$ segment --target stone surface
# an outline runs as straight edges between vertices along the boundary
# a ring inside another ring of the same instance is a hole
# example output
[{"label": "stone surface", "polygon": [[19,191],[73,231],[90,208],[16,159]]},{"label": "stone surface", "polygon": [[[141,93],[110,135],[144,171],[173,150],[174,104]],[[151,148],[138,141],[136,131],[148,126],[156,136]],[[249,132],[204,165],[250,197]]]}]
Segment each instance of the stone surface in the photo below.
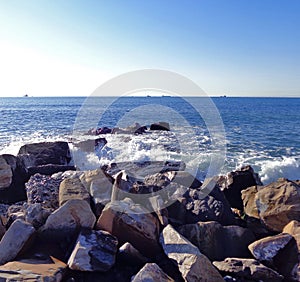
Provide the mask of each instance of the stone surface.
[{"label": "stone surface", "polygon": [[87,201],[87,203],[90,203],[90,194],[82,183],[79,178],[66,178],[60,183],[59,190],[59,206],[61,206],[66,202],[69,200],[74,199],[79,199]]},{"label": "stone surface", "polygon": [[193,244],[198,247],[201,252],[211,260],[222,260],[228,257],[241,257],[246,258],[251,256],[251,255],[248,249],[248,245],[256,240],[254,235],[249,229],[237,226],[223,226],[217,222],[213,221],[209,222],[199,222],[195,224],[189,224],[178,227],[178,231]]},{"label": "stone surface", "polygon": [[12,179],[13,175],[11,167],[7,163],[5,159],[4,159],[2,155],[0,155],[0,190],[5,189],[7,189],[12,183]]},{"label": "stone surface", "polygon": [[284,227],[283,232],[283,233],[287,233],[293,236],[296,241],[299,254],[300,254],[300,222],[295,220],[293,220],[290,222]]},{"label": "stone surface", "polygon": [[29,167],[27,171],[28,175],[31,176],[37,173],[44,175],[51,175],[60,172],[62,172],[77,169],[73,166],[69,165],[67,165],[48,164],[45,165],[43,165],[37,166]]},{"label": "stone surface", "polygon": [[223,261],[214,261],[213,264],[223,275],[231,275],[237,278],[248,279],[251,281],[278,282],[283,281],[283,276],[282,276],[272,269],[265,266],[258,261],[253,259],[233,258],[227,258]]},{"label": "stone surface", "polygon": [[213,281],[218,282],[224,281],[222,277],[217,270],[211,263],[207,257],[200,252],[198,248],[181,235],[170,225],[167,225],[163,230],[160,236],[160,242],[162,246],[164,251],[170,259],[177,263],[178,266],[184,280],[189,282],[198,281]]},{"label": "stone surface", "polygon": [[163,271],[157,264],[153,263],[148,263],[132,278],[131,282],[158,282],[156,281],[165,282],[173,282],[174,280],[165,273]]},{"label": "stone surface", "polygon": [[118,260],[125,264],[136,265],[141,267],[146,263],[150,260],[149,259],[142,255],[137,249],[133,247],[133,245],[128,242],[124,243],[119,249],[118,256]]},{"label": "stone surface", "polygon": [[0,267],[0,281],[33,281],[31,282],[37,281],[58,282],[62,281],[67,265],[53,257],[48,260],[40,260],[34,259],[28,260],[24,260],[9,262],[1,266]]},{"label": "stone surface", "polygon": [[170,131],[170,127],[169,123],[165,122],[157,122],[159,123],[154,123],[150,125],[150,130],[155,130]]},{"label": "stone surface", "polygon": [[281,178],[277,180],[277,181],[265,186],[261,187],[256,194],[255,198],[258,211],[260,218],[263,222],[269,229],[274,231],[281,232],[286,224],[288,224],[292,220],[300,220],[300,185],[295,182],[285,179]]},{"label": "stone surface", "polygon": [[292,240],[292,236],[288,234],[277,234],[279,235],[270,236],[256,241],[249,245],[249,249],[255,258],[260,261],[265,262],[272,262],[273,260],[280,251],[286,247],[288,243]]},{"label": "stone surface", "polygon": [[121,201],[116,201],[108,203],[103,210],[101,215],[98,220],[96,227],[98,229],[105,230],[117,237],[120,243],[130,242],[134,247],[147,257],[154,257],[160,249],[158,242],[159,228],[158,220],[144,208],[138,204],[133,203],[131,199],[127,198]]},{"label": "stone surface", "polygon": [[21,220],[15,220],[5,234],[0,242],[0,265],[12,260],[21,252],[24,247],[30,240],[34,236],[35,230],[32,225]]},{"label": "stone surface", "polygon": [[47,219],[46,223],[41,227],[40,232],[42,236],[47,238],[51,240],[57,240],[64,237],[73,235],[82,228],[93,228],[96,218],[91,209],[89,204],[85,200],[74,199],[70,200],[63,205],[52,213]]},{"label": "stone surface", "polygon": [[249,187],[257,185],[262,185],[257,173],[256,174],[251,166],[245,166],[238,170],[229,173],[224,177],[220,177],[218,182],[222,189],[228,201],[232,208],[236,208],[243,211],[243,202],[241,196],[241,191]]},{"label": "stone surface", "polygon": [[257,191],[258,191],[257,186],[253,186],[251,187],[250,187],[241,191],[241,194],[244,208],[244,212],[249,216],[254,218],[259,219],[259,215],[258,210],[256,204],[256,199],[255,199]]},{"label": "stone surface", "polygon": [[115,263],[118,242],[117,238],[113,236],[107,232],[103,231],[87,230],[83,230],[79,235],[74,249],[68,261],[68,265],[72,270],[87,271],[108,271]]},{"label": "stone surface", "polygon": [[24,205],[25,211],[24,216],[25,214],[25,221],[31,224],[37,229],[43,225],[46,221],[46,220],[51,213],[51,210],[49,209],[43,208],[42,204],[40,203],[37,203],[33,204],[28,204]]}]

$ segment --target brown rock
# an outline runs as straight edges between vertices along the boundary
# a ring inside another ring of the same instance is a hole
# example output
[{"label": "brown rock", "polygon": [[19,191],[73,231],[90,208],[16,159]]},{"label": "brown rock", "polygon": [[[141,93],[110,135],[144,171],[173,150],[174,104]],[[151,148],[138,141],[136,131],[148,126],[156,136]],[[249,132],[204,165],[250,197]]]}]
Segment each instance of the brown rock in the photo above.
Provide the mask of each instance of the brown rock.
[{"label": "brown rock", "polygon": [[248,279],[251,281],[278,282],[283,281],[283,276],[282,276],[272,269],[265,266],[256,260],[252,259],[232,258],[227,258],[223,261],[214,261],[213,264],[219,271],[225,275],[230,275],[236,278]]},{"label": "brown rock", "polygon": [[224,281],[222,277],[219,273],[214,267],[206,256],[201,253],[198,248],[177,232],[171,225],[167,225],[163,230],[160,236],[160,242],[166,255],[175,263],[177,264],[180,271],[184,280],[189,282],[198,281],[204,281],[208,282],[212,281],[217,282],[222,282]]},{"label": "brown rock", "polygon": [[153,263],[148,263],[132,278],[131,282],[158,282],[156,281],[165,282],[174,282],[174,280],[165,273],[163,271],[157,264]]},{"label": "brown rock", "polygon": [[131,199],[127,198],[121,201],[111,202],[107,204],[98,220],[96,228],[107,231],[118,238],[119,242],[122,244],[129,241],[134,247],[147,257],[154,257],[160,249],[158,242],[159,226],[158,220],[144,208],[138,204],[134,204]]},{"label": "brown rock", "polygon": [[300,255],[300,222],[295,220],[293,220],[285,226],[283,230],[283,233],[287,233],[293,236],[297,243],[298,251]]},{"label": "brown rock", "polygon": [[255,197],[256,204],[259,214],[260,218],[263,222],[269,229],[274,231],[281,232],[286,224],[287,224],[292,220],[298,220],[300,217],[300,186],[294,182],[281,178],[275,182],[265,186],[258,190]]},{"label": "brown rock", "polygon": [[259,219],[259,217],[258,210],[256,206],[256,202],[255,197],[258,190],[257,191],[257,186],[253,186],[241,191],[241,195],[243,202],[244,208],[244,212],[249,216],[254,218]]}]

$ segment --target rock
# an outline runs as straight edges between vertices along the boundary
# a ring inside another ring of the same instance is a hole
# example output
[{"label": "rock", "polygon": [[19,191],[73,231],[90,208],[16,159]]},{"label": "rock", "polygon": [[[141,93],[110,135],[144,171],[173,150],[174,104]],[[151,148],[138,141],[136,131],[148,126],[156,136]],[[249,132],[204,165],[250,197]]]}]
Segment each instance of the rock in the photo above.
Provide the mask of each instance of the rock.
[{"label": "rock", "polygon": [[67,265],[53,257],[49,260],[40,260],[34,259],[28,260],[12,261],[0,266],[0,281],[42,281],[57,282],[62,281]]},{"label": "rock", "polygon": [[52,210],[43,208],[42,204],[40,203],[37,203],[33,204],[26,204],[25,209],[25,221],[31,224],[37,229],[41,227],[46,221],[46,220],[51,213],[51,211]]},{"label": "rock", "polygon": [[15,220],[10,227],[6,232],[0,242],[0,265],[12,260],[24,249],[25,245],[29,243],[35,233],[35,229],[32,225],[21,220]]},{"label": "rock", "polygon": [[290,279],[293,281],[300,281],[300,263],[298,263],[300,262],[296,263],[291,272]]},{"label": "rock", "polygon": [[71,156],[68,144],[67,142],[44,142],[40,143],[34,143],[25,145],[20,148],[18,155],[20,157],[27,154],[27,160],[32,160],[26,163],[26,168],[43,165],[49,164],[62,165],[68,165],[71,159]]},{"label": "rock", "polygon": [[46,223],[41,227],[40,232],[43,237],[53,240],[58,240],[75,234],[80,231],[81,228],[88,228],[92,229],[95,223],[96,218],[91,209],[89,204],[85,200],[74,199],[68,201],[63,205],[52,213],[47,219]]},{"label": "rock", "polygon": [[0,154],[0,190],[6,189],[12,184],[12,180],[13,174],[10,165],[8,165],[5,159]]},{"label": "rock", "polygon": [[121,244],[129,242],[146,257],[153,257],[161,250],[158,243],[159,225],[158,220],[144,208],[138,204],[133,203],[131,199],[127,198],[121,201],[116,201],[108,203],[103,210],[95,228],[107,231],[118,238],[118,239]]},{"label": "rock", "polygon": [[244,212],[249,216],[254,218],[259,219],[259,215],[258,210],[256,205],[256,201],[255,199],[257,191],[258,193],[257,186],[253,186],[251,187],[250,187],[241,191],[241,194],[244,208]]},{"label": "rock", "polygon": [[72,170],[73,170],[75,171],[76,169],[74,166],[68,165],[47,164],[45,165],[36,166],[30,167],[28,168],[27,172],[29,176],[35,175],[37,173],[44,175],[52,175],[56,173],[61,172]]},{"label": "rock", "polygon": [[220,281],[224,281],[222,277],[214,267],[206,256],[201,253],[198,248],[191,243],[185,238],[181,235],[170,225],[164,228],[160,236],[160,242],[162,246],[164,251],[170,259],[174,261],[178,266],[184,280],[189,282],[198,281],[213,281],[215,282]]},{"label": "rock", "polygon": [[283,228],[287,224],[292,220],[300,220],[300,185],[295,182],[285,179],[281,178],[277,180],[277,181],[265,186],[261,187],[256,194],[255,198],[256,204],[260,218],[263,222],[270,230],[278,232],[282,232]]},{"label": "rock", "polygon": [[83,230],[79,235],[77,240],[76,245],[68,261],[68,265],[72,270],[87,271],[108,271],[115,263],[118,242],[117,238],[116,238],[107,232],[103,231],[87,230]]},{"label": "rock", "polygon": [[0,221],[0,241],[4,235],[6,231],[6,229],[1,220]]},{"label": "rock", "polygon": [[78,199],[87,201],[88,204],[90,204],[90,195],[85,187],[82,183],[79,178],[66,178],[60,183],[59,192],[59,206],[61,206],[66,202],[69,200],[74,199]]},{"label": "rock", "polygon": [[132,278],[131,282],[158,282],[156,281],[165,282],[173,282],[174,280],[165,273],[163,271],[156,263],[148,263]]},{"label": "rock", "polygon": [[282,276],[272,269],[265,266],[256,260],[252,259],[234,258],[227,258],[223,261],[214,261],[213,264],[220,272],[227,275],[231,275],[237,278],[245,279],[249,279],[251,281],[278,282],[283,281],[283,276]]},{"label": "rock", "polygon": [[222,260],[228,257],[241,257],[246,258],[251,256],[251,255],[248,249],[248,245],[256,240],[254,235],[249,229],[237,226],[223,226],[217,222],[213,221],[208,222],[199,222],[195,224],[189,224],[178,227],[178,232],[186,238],[192,243],[199,248],[200,251],[211,260]]},{"label": "rock", "polygon": [[170,131],[170,127],[169,123],[165,122],[159,122],[157,123],[151,124],[150,126],[150,130],[155,130]]},{"label": "rock", "polygon": [[137,249],[133,247],[133,245],[127,242],[126,243],[122,245],[119,249],[118,257],[118,261],[119,261],[125,264],[128,264],[142,267],[143,265],[149,261],[149,259],[142,255]]},{"label": "rock", "polygon": [[243,202],[241,196],[241,191],[249,187],[257,185],[262,185],[262,184],[257,174],[256,174],[251,166],[246,166],[238,170],[228,173],[227,177],[220,178],[218,182],[221,187],[221,189],[224,193],[231,207],[236,208],[243,211]]},{"label": "rock", "polygon": [[35,175],[30,177],[29,181],[25,184],[28,202],[30,204],[40,203],[43,208],[54,210],[58,208],[59,206],[58,202],[58,198],[59,186],[61,182],[61,179],[55,179],[49,176],[39,174],[35,174]]},{"label": "rock", "polygon": [[295,220],[293,220],[290,222],[284,227],[283,232],[283,233],[287,233],[293,236],[296,241],[298,249],[298,253],[300,254],[300,222]]}]

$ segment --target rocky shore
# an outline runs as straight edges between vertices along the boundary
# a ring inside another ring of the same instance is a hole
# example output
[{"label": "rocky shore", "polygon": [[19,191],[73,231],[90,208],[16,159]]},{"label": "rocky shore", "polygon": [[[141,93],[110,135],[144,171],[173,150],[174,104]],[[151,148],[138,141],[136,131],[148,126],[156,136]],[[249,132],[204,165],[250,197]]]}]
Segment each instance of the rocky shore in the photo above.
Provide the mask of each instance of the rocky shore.
[{"label": "rocky shore", "polygon": [[[300,281],[300,182],[281,179],[265,186],[251,167],[247,166],[223,176],[217,176],[213,179],[214,187],[208,195],[203,192],[202,183],[186,172],[184,163],[156,162],[111,164],[91,171],[79,171],[71,164],[72,159],[67,142],[24,144],[17,156],[0,155],[0,281],[158,281],[246,281]],[[148,201],[142,204],[125,195],[151,195],[165,189],[167,197],[177,197],[171,205],[163,206],[164,199],[159,197],[154,201]]]}]

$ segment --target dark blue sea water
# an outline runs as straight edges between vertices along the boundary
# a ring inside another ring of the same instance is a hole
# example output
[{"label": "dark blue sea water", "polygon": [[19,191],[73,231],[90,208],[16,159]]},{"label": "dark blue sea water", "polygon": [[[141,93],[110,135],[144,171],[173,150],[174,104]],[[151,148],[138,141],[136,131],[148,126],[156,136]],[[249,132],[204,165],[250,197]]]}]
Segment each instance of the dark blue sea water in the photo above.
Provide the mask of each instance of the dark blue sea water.
[{"label": "dark blue sea water", "polygon": [[[96,98],[87,101],[84,97],[24,97],[20,98],[0,98],[0,110],[1,114],[0,131],[0,153],[11,153],[16,154],[20,146],[25,143],[49,140],[74,140],[73,127],[81,127],[83,132],[92,126],[124,127],[137,122],[143,125],[150,121],[169,121],[175,133],[171,135],[162,134],[128,137],[121,136],[107,138],[111,149],[115,151],[114,157],[116,161],[170,158],[178,159],[183,155],[182,151],[174,149],[171,143],[181,138],[188,149],[183,153],[190,155],[197,154],[197,162],[203,162],[203,173],[208,162],[208,158],[214,149],[211,145],[211,136],[212,128],[207,128],[207,121],[196,111],[203,106],[204,112],[203,98],[191,98],[187,101],[176,97],[124,97],[117,100],[113,98]],[[219,112],[209,116],[212,123],[216,120],[221,120],[225,130],[226,138],[220,140],[226,144],[226,158],[222,172],[226,172],[245,164],[251,164],[261,176],[264,182],[269,182],[283,176],[292,179],[300,179],[300,122],[300,99],[294,98],[223,98],[219,97],[211,99]],[[187,133],[189,125],[194,131],[194,137]],[[195,150],[196,146],[200,146],[200,151]]]}]

